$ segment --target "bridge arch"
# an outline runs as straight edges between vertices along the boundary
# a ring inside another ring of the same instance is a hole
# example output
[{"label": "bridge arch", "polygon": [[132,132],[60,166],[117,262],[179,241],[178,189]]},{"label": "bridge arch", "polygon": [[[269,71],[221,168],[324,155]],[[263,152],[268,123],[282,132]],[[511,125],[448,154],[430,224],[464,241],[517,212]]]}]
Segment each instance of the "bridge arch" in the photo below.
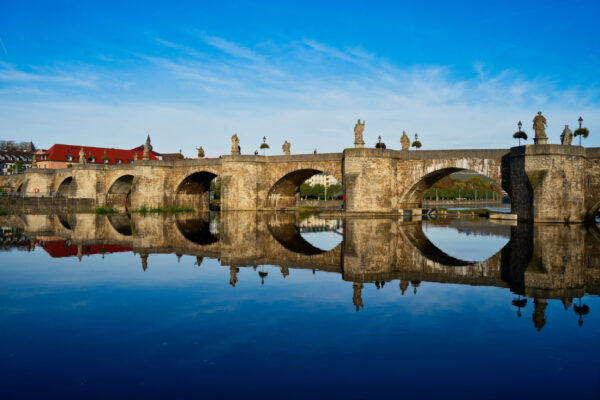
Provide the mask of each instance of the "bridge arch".
[{"label": "bridge arch", "polygon": [[134,178],[134,176],[130,174],[126,174],[121,176],[114,181],[111,185],[108,190],[107,197],[107,205],[116,206],[123,206],[127,209],[131,207],[131,194]]},{"label": "bridge arch", "polygon": [[197,210],[207,211],[211,209],[211,184],[218,176],[216,173],[204,170],[188,174],[177,186],[175,193],[175,201],[178,206],[190,206]]},{"label": "bridge arch", "polygon": [[270,186],[270,188],[267,194],[267,207],[283,208],[296,206],[301,185],[308,179],[317,174],[324,173],[335,178],[340,184],[342,183],[341,174],[336,174],[324,168],[309,167],[294,170],[286,173]]},{"label": "bridge arch", "polygon": [[62,181],[58,186],[55,193],[62,196],[66,196],[70,194],[71,192],[71,188],[73,184],[73,177],[69,176],[71,177],[67,177],[64,179]]},{"label": "bridge arch", "polygon": [[407,184],[403,185],[406,189],[400,196],[401,208],[417,208],[421,207],[423,198],[427,190],[432,187],[435,183],[448,176],[454,173],[463,171],[468,172],[474,172],[490,179],[499,186],[502,186],[503,181],[500,166],[495,169],[483,169],[471,166],[448,166],[433,170],[417,177]]}]

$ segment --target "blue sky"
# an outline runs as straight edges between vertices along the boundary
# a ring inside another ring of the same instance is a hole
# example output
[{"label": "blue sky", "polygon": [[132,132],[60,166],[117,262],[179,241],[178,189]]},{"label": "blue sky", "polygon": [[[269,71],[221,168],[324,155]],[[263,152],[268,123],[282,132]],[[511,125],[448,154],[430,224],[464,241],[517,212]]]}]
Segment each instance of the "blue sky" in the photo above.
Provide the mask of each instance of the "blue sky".
[{"label": "blue sky", "polygon": [[550,142],[556,143],[565,123],[574,128],[580,114],[592,134],[583,144],[600,147],[599,89],[600,65],[598,46],[600,34],[595,26],[600,9],[599,2],[500,2],[491,5],[484,2],[414,2],[391,5],[386,2],[302,2],[300,7],[286,2],[163,2],[5,1],[0,3],[0,138],[32,141],[46,148],[55,142],[129,148],[138,145],[150,134],[156,150],[166,152],[181,150],[190,157],[201,144],[209,157],[229,152],[231,134],[238,132],[243,153],[252,153],[266,135],[272,154],[280,154],[283,140],[292,142],[292,152],[336,152],[353,144],[353,127],[357,118],[366,119],[365,140],[373,146],[380,134],[389,148],[399,148],[401,132],[418,133],[425,149],[510,147],[516,143],[511,137],[520,119],[532,137],[531,120],[539,109],[548,117]]}]

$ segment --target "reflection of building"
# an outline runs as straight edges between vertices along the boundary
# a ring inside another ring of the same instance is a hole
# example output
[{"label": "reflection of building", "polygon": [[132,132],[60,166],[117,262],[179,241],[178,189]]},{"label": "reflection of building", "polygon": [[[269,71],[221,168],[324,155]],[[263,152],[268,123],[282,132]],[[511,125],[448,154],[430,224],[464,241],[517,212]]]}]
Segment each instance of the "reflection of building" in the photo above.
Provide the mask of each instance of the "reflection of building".
[{"label": "reflection of building", "polygon": [[303,233],[308,232],[315,232],[337,230],[342,228],[343,224],[342,220],[327,220],[319,218],[318,215],[312,214],[307,217],[303,218],[298,225],[299,231]]},{"label": "reflection of building", "polygon": [[315,175],[314,175],[305,181],[308,184],[312,186],[319,185],[325,186],[327,187],[332,185],[339,184],[338,180],[333,177],[332,176],[322,172]]}]

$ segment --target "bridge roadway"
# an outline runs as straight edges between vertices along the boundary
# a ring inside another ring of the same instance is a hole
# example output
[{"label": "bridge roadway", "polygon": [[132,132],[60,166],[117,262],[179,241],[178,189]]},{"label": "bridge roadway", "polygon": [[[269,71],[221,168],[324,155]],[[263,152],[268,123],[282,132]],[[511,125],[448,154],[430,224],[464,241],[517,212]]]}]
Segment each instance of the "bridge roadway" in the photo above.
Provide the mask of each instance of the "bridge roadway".
[{"label": "bridge roadway", "polygon": [[348,218],[344,221],[345,233],[340,244],[329,251],[324,251],[313,246],[300,235],[298,227],[298,215],[291,213],[230,212],[220,214],[220,219],[211,221],[208,212],[190,216],[138,216],[116,215],[107,217],[90,214],[50,215],[29,215],[0,217],[0,225],[23,228],[25,235],[35,240],[67,240],[78,247],[80,257],[85,246],[93,244],[109,244],[125,246],[139,254],[144,269],[152,267],[152,254],[171,253],[198,257],[199,264],[204,257],[218,258],[222,265],[230,267],[233,277],[239,268],[266,265],[280,266],[284,275],[291,269],[309,269],[341,274],[343,279],[359,285],[375,282],[388,282],[395,279],[506,287],[517,293],[533,297],[552,298],[568,298],[579,297],[585,293],[600,294],[600,234],[597,229],[578,225],[566,229],[564,225],[544,224],[520,224],[515,227],[499,227],[497,233],[506,237],[508,242],[499,252],[484,261],[475,263],[450,257],[434,245],[423,232],[421,222],[405,222],[390,218]]},{"label": "bridge roadway", "polygon": [[57,194],[68,199],[91,199],[95,205],[109,205],[120,209],[177,205],[189,205],[198,210],[207,210],[210,182],[217,176],[221,178],[221,209],[226,211],[282,209],[296,206],[300,184],[315,173],[325,172],[341,181],[346,198],[344,209],[349,213],[401,213],[407,210],[420,210],[424,192],[436,181],[454,172],[469,170],[488,176],[502,186],[512,199],[512,211],[522,220],[541,222],[581,222],[592,219],[600,207],[600,148],[554,145],[527,145],[504,150],[415,150],[365,149],[361,148],[345,149],[342,153],[275,156],[226,155],[216,159],[181,160],[172,162],[158,161],[139,161],[126,165],[98,165],[76,164],[71,168],[56,170],[31,169],[21,176],[0,178],[0,187],[29,195],[35,191],[42,195]]}]

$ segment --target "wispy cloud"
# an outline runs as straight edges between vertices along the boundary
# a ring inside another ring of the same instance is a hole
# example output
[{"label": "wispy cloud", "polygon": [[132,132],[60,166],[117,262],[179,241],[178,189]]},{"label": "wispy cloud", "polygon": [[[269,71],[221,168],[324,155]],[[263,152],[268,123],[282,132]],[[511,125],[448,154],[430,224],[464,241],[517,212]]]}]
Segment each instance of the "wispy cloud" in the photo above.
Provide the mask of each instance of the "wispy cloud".
[{"label": "wispy cloud", "polygon": [[[88,66],[68,70],[43,66],[23,68],[0,62],[0,83],[11,83],[0,89],[0,131],[15,132],[46,144],[74,141],[83,129],[98,141],[121,142],[125,145],[137,145],[143,132],[150,132],[158,147],[170,152],[201,144],[212,157],[227,152],[230,134],[238,131],[244,151],[253,152],[261,136],[266,136],[275,144],[284,140],[292,141],[292,152],[338,151],[353,144],[352,127],[357,118],[366,119],[365,140],[374,143],[380,134],[390,149],[399,147],[399,138],[403,130],[419,133],[426,148],[507,147],[513,144],[511,137],[519,120],[525,122],[539,110],[543,110],[550,121],[548,132],[557,138],[565,123],[572,123],[582,113],[591,131],[600,129],[599,88],[559,88],[555,82],[539,77],[530,79],[513,69],[492,73],[483,64],[474,65],[472,74],[457,77],[451,67],[435,65],[398,66],[361,48],[341,49],[309,38],[281,44],[244,46],[223,38],[202,34],[189,40],[199,45],[184,44],[162,38],[153,40],[157,49],[156,53],[137,54],[135,69],[102,70]],[[52,103],[39,100],[47,90],[59,91],[62,85],[67,90],[79,89],[88,96],[76,103],[63,97]],[[98,101],[96,90],[105,90],[108,96]],[[600,145],[598,137],[589,137],[588,145]],[[15,101],[15,89],[20,93],[19,101]]]},{"label": "wispy cloud", "polygon": [[58,84],[66,86],[84,88],[90,89],[95,87],[93,75],[85,75],[80,72],[72,72],[46,67],[38,67],[30,68],[30,71],[16,68],[15,66],[4,62],[0,62],[0,81],[7,83],[17,83],[32,82],[46,84]]}]

